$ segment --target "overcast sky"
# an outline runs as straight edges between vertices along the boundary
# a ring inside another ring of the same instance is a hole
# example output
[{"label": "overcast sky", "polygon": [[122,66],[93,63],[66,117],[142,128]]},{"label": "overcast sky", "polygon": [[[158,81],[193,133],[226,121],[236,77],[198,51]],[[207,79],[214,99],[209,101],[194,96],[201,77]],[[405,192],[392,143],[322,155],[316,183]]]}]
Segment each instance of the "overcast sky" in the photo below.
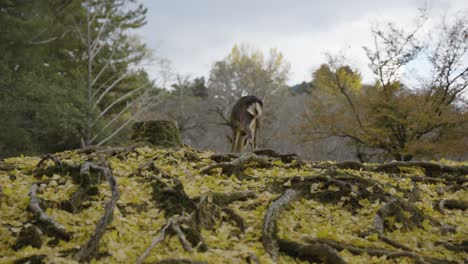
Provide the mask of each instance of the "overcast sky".
[{"label": "overcast sky", "polygon": [[[194,77],[201,76],[208,78],[211,67],[215,61],[223,59],[235,44],[248,44],[267,54],[270,48],[277,48],[291,65],[290,78],[288,83],[292,85],[304,81],[310,81],[312,71],[325,61],[324,52],[344,52],[351,65],[359,68],[364,76],[364,80],[369,81],[373,78],[367,67],[367,61],[362,47],[372,45],[371,26],[383,22],[390,21],[409,28],[418,14],[418,9],[426,3],[430,19],[427,23],[427,29],[440,22],[441,15],[451,16],[456,12],[468,12],[468,0],[331,0],[325,1],[309,0],[141,0],[148,9],[147,25],[138,32],[146,44],[155,51],[155,55],[164,57],[172,61],[175,70],[182,74],[189,74]],[[152,77],[157,77],[157,68],[147,67]]]}]

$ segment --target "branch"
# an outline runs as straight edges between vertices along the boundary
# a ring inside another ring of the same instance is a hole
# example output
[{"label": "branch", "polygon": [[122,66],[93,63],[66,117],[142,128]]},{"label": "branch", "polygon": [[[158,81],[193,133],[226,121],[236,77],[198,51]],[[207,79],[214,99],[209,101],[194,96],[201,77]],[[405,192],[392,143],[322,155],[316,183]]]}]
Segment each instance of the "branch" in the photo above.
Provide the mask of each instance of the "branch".
[{"label": "branch", "polygon": [[102,111],[97,118],[98,119],[100,118],[108,112],[113,106],[122,101],[126,98],[139,91],[149,86],[149,84],[145,84],[135,89],[130,91],[121,96],[115,100]]},{"label": "branch", "polygon": [[[141,98],[135,98],[131,103],[127,104],[125,108],[120,111],[117,115],[115,115],[113,119],[108,122],[107,123],[100,131],[95,134],[95,136],[91,139],[91,143],[92,142],[108,127],[113,123],[122,115],[127,111],[127,109],[137,102]],[[99,121],[99,116],[92,125],[93,127],[96,123],[98,119]]]},{"label": "branch", "polygon": [[[105,64],[100,71],[96,76],[92,82],[91,81],[91,86],[92,86],[98,81],[100,77],[111,63],[113,57],[117,48],[117,44],[118,42],[116,41],[113,46],[112,49],[111,53]],[[97,55],[97,53],[94,53],[92,50],[91,52],[91,59],[94,59],[95,55]],[[106,45],[102,45],[101,47],[105,46]]]},{"label": "branch", "polygon": [[93,56],[94,58],[94,52],[98,44],[98,42],[100,38],[104,28],[107,24],[109,20],[109,17],[111,12],[108,12],[106,15],[104,23],[103,23],[99,29],[98,33],[94,41],[91,46],[91,48]]},{"label": "branch", "polygon": [[96,107],[99,103],[110,90],[114,88],[118,83],[126,77],[127,77],[128,73],[125,73],[121,76],[115,81],[107,88],[106,89],[99,97],[96,101],[92,108],[93,109],[97,108]]},{"label": "branch", "polygon": [[72,19],[77,32],[78,32],[78,36],[79,36],[81,41],[83,45],[87,46],[87,44],[86,40],[83,35],[81,31],[81,30],[76,22],[75,18],[72,14]]},{"label": "branch", "polygon": [[230,126],[230,122],[229,118],[227,118],[224,114],[224,112],[222,108],[218,107],[211,107],[209,110],[218,114],[220,118],[225,122],[221,123],[216,123],[220,125],[225,125]]},{"label": "branch", "polygon": [[111,139],[113,137],[124,128],[131,122],[133,121],[133,117],[134,118],[140,114],[150,106],[152,105],[155,100],[153,100],[149,102],[141,109],[130,118],[109,136],[98,143],[97,146],[99,146]]}]

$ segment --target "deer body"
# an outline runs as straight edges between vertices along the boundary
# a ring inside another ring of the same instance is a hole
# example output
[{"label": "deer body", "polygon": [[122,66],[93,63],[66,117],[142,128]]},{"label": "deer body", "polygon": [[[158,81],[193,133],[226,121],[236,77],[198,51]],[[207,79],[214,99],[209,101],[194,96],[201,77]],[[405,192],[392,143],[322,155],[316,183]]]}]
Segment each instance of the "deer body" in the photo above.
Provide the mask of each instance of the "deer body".
[{"label": "deer body", "polygon": [[255,150],[257,143],[258,130],[260,125],[260,118],[262,114],[263,104],[262,100],[257,97],[252,95],[248,95],[239,99],[233,107],[229,124],[233,133],[232,138],[228,137],[228,139],[231,143],[231,152],[242,152],[246,144],[250,144],[253,150]]}]

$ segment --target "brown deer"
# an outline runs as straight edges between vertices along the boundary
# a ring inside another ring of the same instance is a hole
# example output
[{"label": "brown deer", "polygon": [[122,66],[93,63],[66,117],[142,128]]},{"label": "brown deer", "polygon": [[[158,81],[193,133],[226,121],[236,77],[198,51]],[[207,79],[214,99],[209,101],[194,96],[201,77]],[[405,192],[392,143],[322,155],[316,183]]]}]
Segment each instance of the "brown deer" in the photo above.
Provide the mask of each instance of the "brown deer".
[{"label": "brown deer", "polygon": [[236,102],[232,109],[229,125],[231,127],[233,134],[232,138],[228,136],[226,137],[231,144],[231,152],[242,152],[246,144],[250,144],[253,151],[257,146],[258,134],[258,130],[260,126],[260,118],[262,114],[263,103],[262,100],[257,97],[252,95],[248,95],[241,98]]}]

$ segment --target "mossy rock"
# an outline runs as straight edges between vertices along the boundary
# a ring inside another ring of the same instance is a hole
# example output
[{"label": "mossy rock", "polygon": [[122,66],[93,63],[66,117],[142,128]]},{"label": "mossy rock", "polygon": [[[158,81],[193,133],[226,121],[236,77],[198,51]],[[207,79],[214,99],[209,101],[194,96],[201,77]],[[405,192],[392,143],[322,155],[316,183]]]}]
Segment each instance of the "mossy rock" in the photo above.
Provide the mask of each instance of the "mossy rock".
[{"label": "mossy rock", "polygon": [[177,147],[182,145],[176,121],[170,120],[152,120],[150,121],[136,122],[133,126],[133,134],[131,139],[138,142],[145,141],[157,146],[170,147]]}]

